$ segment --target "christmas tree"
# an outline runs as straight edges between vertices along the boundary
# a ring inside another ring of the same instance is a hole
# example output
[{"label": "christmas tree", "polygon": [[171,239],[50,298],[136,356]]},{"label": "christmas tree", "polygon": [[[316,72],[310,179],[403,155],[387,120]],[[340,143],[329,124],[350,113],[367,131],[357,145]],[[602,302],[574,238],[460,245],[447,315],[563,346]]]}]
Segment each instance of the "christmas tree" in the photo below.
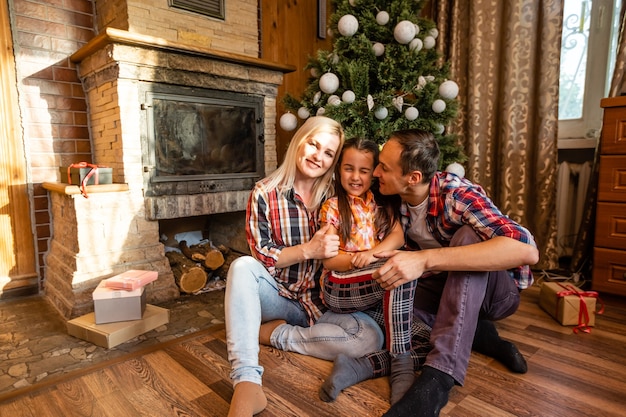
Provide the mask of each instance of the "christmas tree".
[{"label": "christmas tree", "polygon": [[465,156],[454,135],[446,134],[446,127],[457,114],[458,84],[448,79],[449,67],[443,62],[435,47],[438,35],[434,22],[420,15],[424,0],[334,0],[335,10],[329,20],[329,34],[334,38],[332,51],[320,50],[315,57],[310,57],[306,68],[311,74],[310,81],[300,100],[288,94],[282,99],[287,112],[280,117],[280,126],[286,131],[294,130],[309,116],[322,114],[340,122],[344,128],[347,137],[366,137],[382,145],[394,130],[416,128],[433,132],[438,140],[442,156],[439,164],[444,167],[451,163],[465,161]]}]

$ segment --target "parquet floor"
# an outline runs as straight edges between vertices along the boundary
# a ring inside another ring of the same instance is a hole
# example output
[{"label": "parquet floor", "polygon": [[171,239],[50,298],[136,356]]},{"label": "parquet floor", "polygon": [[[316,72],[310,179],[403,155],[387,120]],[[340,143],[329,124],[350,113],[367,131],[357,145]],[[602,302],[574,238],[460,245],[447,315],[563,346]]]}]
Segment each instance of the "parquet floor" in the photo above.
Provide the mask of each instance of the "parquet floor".
[{"label": "parquet floor", "polygon": [[[574,334],[571,327],[563,327],[550,318],[538,305],[539,289],[535,287],[524,292],[522,305],[515,315],[497,324],[502,337],[515,342],[527,359],[530,371],[523,375],[510,373],[500,364],[485,356],[473,353],[464,387],[456,387],[452,390],[449,403],[442,411],[441,416],[559,416],[622,416],[626,407],[626,299],[604,297],[605,313],[596,319],[596,325],[590,334]],[[222,324],[214,327],[151,347],[71,374],[0,397],[0,416],[14,417],[29,416],[226,416],[232,389],[228,376],[229,368],[226,358],[225,335]],[[270,404],[260,417],[286,416],[348,416],[361,417],[380,416],[388,407],[389,388],[387,378],[368,381],[344,391],[334,403],[323,403],[318,399],[317,390],[333,365],[329,362],[262,346],[261,362],[265,368],[264,387]]]}]

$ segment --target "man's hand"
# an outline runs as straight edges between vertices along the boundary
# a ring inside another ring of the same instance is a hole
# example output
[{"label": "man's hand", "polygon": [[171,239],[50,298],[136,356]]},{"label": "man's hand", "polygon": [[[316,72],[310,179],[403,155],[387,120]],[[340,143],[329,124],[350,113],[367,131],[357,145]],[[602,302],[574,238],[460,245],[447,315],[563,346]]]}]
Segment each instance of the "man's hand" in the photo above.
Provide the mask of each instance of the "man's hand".
[{"label": "man's hand", "polygon": [[425,272],[426,256],[426,251],[403,251],[395,250],[391,251],[381,252],[374,255],[378,258],[389,258],[387,262],[372,275],[377,281],[383,289],[388,290],[394,289],[403,284],[419,278]]},{"label": "man's hand", "polygon": [[327,259],[338,255],[339,251],[339,236],[335,234],[326,234],[332,225],[326,224],[319,229],[308,243],[302,245],[303,254],[305,259]]}]

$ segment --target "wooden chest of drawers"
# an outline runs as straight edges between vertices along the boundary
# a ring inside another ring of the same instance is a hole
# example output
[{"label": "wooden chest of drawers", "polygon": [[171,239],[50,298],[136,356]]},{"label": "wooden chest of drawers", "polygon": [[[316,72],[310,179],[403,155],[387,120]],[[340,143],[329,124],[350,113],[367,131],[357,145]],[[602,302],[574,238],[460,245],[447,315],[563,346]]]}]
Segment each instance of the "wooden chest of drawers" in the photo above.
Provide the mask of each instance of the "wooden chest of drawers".
[{"label": "wooden chest of drawers", "polygon": [[622,295],[626,295],[626,97],[605,98],[600,103],[604,110],[604,115],[600,149],[598,187],[596,213],[596,220],[592,288],[597,291]]}]

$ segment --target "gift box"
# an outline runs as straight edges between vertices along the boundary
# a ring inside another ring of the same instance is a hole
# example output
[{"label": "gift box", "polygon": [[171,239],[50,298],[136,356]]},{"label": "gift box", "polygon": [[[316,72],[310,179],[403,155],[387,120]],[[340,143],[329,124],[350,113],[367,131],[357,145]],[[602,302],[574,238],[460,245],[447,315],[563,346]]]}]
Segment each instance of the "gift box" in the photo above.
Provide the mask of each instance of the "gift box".
[{"label": "gift box", "polygon": [[566,284],[555,282],[544,282],[541,287],[539,303],[542,308],[561,324],[566,326],[573,325],[582,328],[595,325],[596,314],[601,314],[602,310],[596,312],[597,301],[599,301],[598,293],[594,291],[584,291],[571,284]]},{"label": "gift box", "polygon": [[145,286],[132,291],[122,290],[118,290],[106,287],[103,279],[99,284],[92,294],[94,302],[95,324],[101,324],[115,322],[141,319],[145,310],[146,304]]},{"label": "gift box", "polygon": [[138,320],[120,322],[104,324],[96,324],[95,319],[95,315],[93,312],[68,321],[67,324],[67,330],[69,335],[88,341],[96,345],[107,348],[112,348],[133,338],[145,333],[169,322],[169,310],[164,308],[148,304],[142,319]]},{"label": "gift box", "polygon": [[154,271],[136,270],[129,270],[110,278],[103,280],[105,287],[120,290],[124,290],[133,291],[148,284],[149,283],[155,281],[158,277],[158,272]]},{"label": "gift box", "polygon": [[[112,184],[112,168],[104,167],[100,167],[93,165],[81,167],[60,167],[61,181],[63,183],[78,185],[89,185]],[[89,177],[86,182],[82,184],[84,179],[89,175],[92,170],[95,170]]]}]

